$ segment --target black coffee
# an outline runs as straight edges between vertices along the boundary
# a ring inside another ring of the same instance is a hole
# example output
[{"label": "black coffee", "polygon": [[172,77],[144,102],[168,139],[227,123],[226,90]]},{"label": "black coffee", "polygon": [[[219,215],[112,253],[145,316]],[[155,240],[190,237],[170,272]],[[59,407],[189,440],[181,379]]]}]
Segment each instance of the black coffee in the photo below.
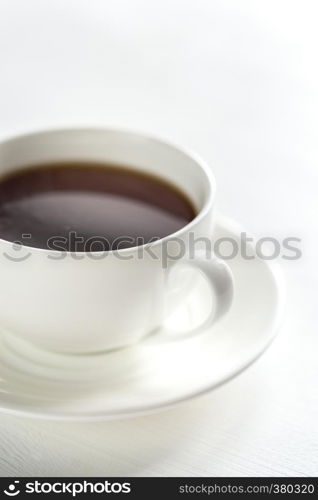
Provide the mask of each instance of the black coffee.
[{"label": "black coffee", "polygon": [[70,163],[42,165],[21,170],[0,179],[0,238],[13,242],[18,241],[26,245],[38,248],[73,251],[97,251],[131,247],[149,242],[168,235],[180,229],[195,217],[195,212],[191,203],[184,194],[175,187],[157,177],[122,167],[74,162]]}]

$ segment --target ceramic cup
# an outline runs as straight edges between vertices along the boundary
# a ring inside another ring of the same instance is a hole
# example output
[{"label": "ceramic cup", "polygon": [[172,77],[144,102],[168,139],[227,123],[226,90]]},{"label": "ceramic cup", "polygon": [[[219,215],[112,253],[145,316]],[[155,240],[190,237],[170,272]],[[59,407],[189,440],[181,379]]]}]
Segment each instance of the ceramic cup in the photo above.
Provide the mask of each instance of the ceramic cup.
[{"label": "ceramic cup", "polygon": [[113,165],[122,165],[162,177],[182,190],[193,202],[197,215],[193,220],[177,232],[159,240],[152,244],[149,252],[147,246],[130,248],[115,251],[82,253],[60,252],[34,248],[0,239],[0,327],[22,338],[43,348],[60,352],[81,353],[96,352],[130,345],[142,339],[148,334],[160,330],[155,336],[159,342],[175,336],[164,327],[168,302],[170,311],[183,299],[182,291],[173,299],[169,291],[169,281],[172,271],[182,266],[189,278],[183,280],[184,292],[190,287],[195,273],[203,273],[210,286],[214,306],[205,322],[194,330],[182,333],[181,337],[196,335],[227,312],[231,304],[233,293],[233,282],[231,273],[226,263],[215,257],[213,253],[196,249],[190,257],[190,238],[211,237],[215,191],[215,182],[211,170],[197,157],[164,141],[139,134],[118,130],[88,129],[48,130],[11,138],[0,143],[0,176],[32,165],[71,160],[99,162],[109,162]]}]

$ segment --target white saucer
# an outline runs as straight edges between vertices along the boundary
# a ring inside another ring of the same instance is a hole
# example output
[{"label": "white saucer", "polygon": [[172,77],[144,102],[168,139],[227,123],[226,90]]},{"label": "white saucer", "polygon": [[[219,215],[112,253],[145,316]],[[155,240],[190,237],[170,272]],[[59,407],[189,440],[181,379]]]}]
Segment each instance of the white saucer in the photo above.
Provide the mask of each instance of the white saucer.
[{"label": "white saucer", "polygon": [[[64,355],[45,352],[21,341],[4,332],[0,336],[0,411],[17,415],[41,418],[79,420],[83,421],[131,417],[161,410],[208,392],[237,375],[259,357],[274,337],[282,315],[283,289],[279,273],[273,264],[263,260],[245,260],[241,256],[227,261],[233,271],[235,286],[235,298],[230,312],[211,329],[196,337],[154,345],[150,337],[133,347],[96,355]],[[210,299],[203,282],[198,284],[176,314],[174,320],[188,328],[198,321]],[[218,216],[213,238],[229,237],[238,239],[242,229],[228,219]],[[249,243],[248,255],[255,251]]]}]

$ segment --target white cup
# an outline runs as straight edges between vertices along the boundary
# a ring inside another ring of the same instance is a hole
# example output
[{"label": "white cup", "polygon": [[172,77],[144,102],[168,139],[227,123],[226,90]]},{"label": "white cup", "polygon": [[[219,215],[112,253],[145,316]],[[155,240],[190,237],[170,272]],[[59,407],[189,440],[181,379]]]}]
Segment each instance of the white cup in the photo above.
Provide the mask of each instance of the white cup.
[{"label": "white cup", "polygon": [[[215,194],[215,181],[210,169],[198,158],[166,142],[139,134],[118,130],[88,129],[69,129],[38,132],[9,139],[0,144],[0,176],[33,165],[67,160],[101,162],[127,166],[137,170],[160,176],[182,190],[192,201],[197,213],[194,219],[177,232],[153,243],[149,254],[146,246],[124,249],[116,251],[74,254],[67,252],[59,255],[52,251],[19,245],[0,239],[0,327],[28,341],[46,349],[62,352],[81,353],[101,351],[131,345],[161,327],[160,333],[156,335],[158,341],[166,341],[170,334],[163,326],[166,319],[166,305],[169,300],[169,278],[172,269],[185,264],[204,274],[211,288],[214,304],[209,316],[199,328],[182,333],[182,337],[198,334],[227,312],[231,304],[233,293],[233,282],[231,272],[226,264],[212,254],[196,250],[195,255],[189,256],[189,243],[190,233],[195,238],[211,238],[213,210]],[[180,253],[180,241],[185,252]],[[190,284],[184,283],[185,290]],[[189,280],[194,275],[189,272]]]}]

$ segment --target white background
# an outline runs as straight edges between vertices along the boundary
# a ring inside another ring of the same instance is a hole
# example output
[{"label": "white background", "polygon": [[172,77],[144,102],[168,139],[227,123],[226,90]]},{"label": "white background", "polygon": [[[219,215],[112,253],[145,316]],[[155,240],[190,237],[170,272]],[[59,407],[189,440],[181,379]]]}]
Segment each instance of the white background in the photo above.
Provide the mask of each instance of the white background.
[{"label": "white background", "polygon": [[285,322],[276,341],[258,362],[235,380],[202,399],[165,413],[133,420],[94,424],[50,423],[0,416],[0,475],[318,475],[318,371],[317,366],[318,344],[317,264],[315,254],[318,248],[317,227],[318,202],[317,129],[317,3],[313,1],[247,0],[162,0],[158,1],[134,0],[0,0],[0,137],[50,126],[81,125],[116,125],[161,135],[198,151],[213,167],[218,183],[217,209],[236,220],[257,236],[302,237],[303,258],[296,262],[281,261],[287,282],[288,298]]}]

